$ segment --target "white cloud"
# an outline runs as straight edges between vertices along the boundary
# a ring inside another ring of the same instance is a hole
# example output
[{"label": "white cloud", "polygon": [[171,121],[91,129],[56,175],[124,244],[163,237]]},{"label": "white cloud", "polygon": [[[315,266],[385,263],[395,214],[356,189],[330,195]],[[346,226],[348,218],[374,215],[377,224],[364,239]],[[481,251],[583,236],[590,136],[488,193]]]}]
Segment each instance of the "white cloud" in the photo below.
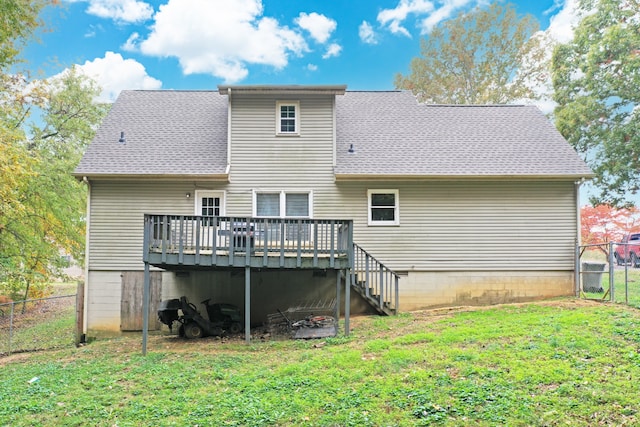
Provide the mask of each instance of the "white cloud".
[{"label": "white cloud", "polygon": [[308,69],[306,70],[312,71],[316,71],[318,70],[318,66],[314,64],[310,64],[312,63],[308,64],[306,68]]},{"label": "white cloud", "polygon": [[128,23],[141,23],[151,18],[154,11],[151,5],[145,2],[137,0],[68,0],[71,2],[77,2],[81,1],[90,3],[86,13],[103,18],[112,19],[116,21]]},{"label": "white cloud", "polygon": [[451,18],[456,11],[468,6],[486,5],[488,0],[440,0],[436,1],[426,0],[400,0],[394,9],[385,9],[378,13],[377,19],[380,24],[394,34],[401,34],[411,38],[411,33],[406,28],[404,22],[411,17],[418,20],[418,26],[421,30],[421,34],[429,33],[433,28],[443,21]]},{"label": "white cloud", "polygon": [[[573,37],[574,27],[578,24],[580,17],[578,10],[577,0],[555,0],[554,5],[547,10],[544,14],[552,14],[557,11],[556,15],[551,15],[549,27],[544,31],[540,31],[533,36],[538,38],[546,48],[544,61],[550,61],[552,56],[552,52],[556,43],[568,43]],[[534,103],[543,113],[548,114],[552,113],[557,104],[553,99],[553,86],[550,73],[544,80],[532,81],[527,82],[527,85],[536,93],[539,98],[534,101],[528,100],[520,100],[524,103]]]},{"label": "white cloud", "polygon": [[124,51],[134,52],[138,50],[138,42],[140,38],[140,35],[136,32],[134,32],[121,47],[121,49],[126,50]]},{"label": "white cloud", "polygon": [[574,28],[578,23],[581,16],[578,11],[578,0],[565,0],[564,5],[557,14],[553,15],[550,19],[550,23],[549,27],[546,31],[551,38],[561,43],[566,43],[573,39]]},{"label": "white cloud", "polygon": [[121,90],[126,89],[158,89],[162,87],[162,82],[148,75],[144,66],[140,63],[132,59],[124,59],[120,54],[111,52],[106,52],[104,58],[97,58],[92,61],[87,61],[83,64],[78,66],[77,69],[95,80],[102,87],[102,92],[97,101],[106,102],[113,102],[117,97]]},{"label": "white cloud", "polygon": [[155,15],[151,33],[147,38],[139,43],[140,51],[147,55],[177,58],[185,74],[206,73],[222,78],[227,82],[237,82],[248,75],[247,64],[258,64],[271,66],[280,69],[288,65],[288,59],[291,54],[299,56],[308,51],[307,44],[300,33],[278,23],[274,18],[262,17],[263,9],[261,0],[236,0],[232,2],[225,0],[169,0],[167,4],[161,6]]},{"label": "white cloud", "polygon": [[335,21],[323,15],[313,12],[309,14],[305,13],[300,13],[299,17],[295,19],[295,23],[302,28],[308,31],[312,37],[314,39],[319,43],[325,43],[330,37],[332,32],[336,29],[337,25]]},{"label": "white cloud", "polygon": [[383,26],[386,26],[393,34],[402,34],[408,37],[411,37],[409,31],[401,25],[407,18],[410,14],[421,15],[429,13],[434,10],[434,6],[433,2],[426,0],[401,0],[394,9],[385,9],[380,12],[377,17],[378,22]]},{"label": "white cloud", "polygon": [[328,46],[326,53],[322,56],[323,59],[327,59],[331,57],[334,57],[339,56],[342,50],[341,46],[335,43],[333,43]]},{"label": "white cloud", "polygon": [[359,36],[362,42],[369,44],[377,44],[377,38],[373,28],[367,21],[363,21],[359,28]]},{"label": "white cloud", "polygon": [[426,18],[421,21],[421,34],[427,34],[436,26],[441,22],[448,19],[459,9],[469,4],[473,0],[446,0],[443,5],[432,13]]}]

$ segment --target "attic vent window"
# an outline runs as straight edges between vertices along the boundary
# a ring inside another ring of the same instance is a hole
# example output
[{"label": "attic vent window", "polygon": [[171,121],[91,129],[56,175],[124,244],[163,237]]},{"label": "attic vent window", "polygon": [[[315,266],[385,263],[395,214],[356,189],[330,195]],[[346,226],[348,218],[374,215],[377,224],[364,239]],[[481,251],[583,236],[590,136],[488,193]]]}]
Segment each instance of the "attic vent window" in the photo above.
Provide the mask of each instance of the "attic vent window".
[{"label": "attic vent window", "polygon": [[299,135],[299,101],[278,101],[276,104],[276,135]]}]

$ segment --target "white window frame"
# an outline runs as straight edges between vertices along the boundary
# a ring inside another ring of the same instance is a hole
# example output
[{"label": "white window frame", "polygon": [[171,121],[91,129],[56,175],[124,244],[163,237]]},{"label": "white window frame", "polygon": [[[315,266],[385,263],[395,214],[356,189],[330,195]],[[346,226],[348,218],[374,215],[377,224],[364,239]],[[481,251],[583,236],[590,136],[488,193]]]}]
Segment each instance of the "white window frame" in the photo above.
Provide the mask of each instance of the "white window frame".
[{"label": "white window frame", "polygon": [[194,211],[196,216],[202,216],[202,212],[201,199],[204,197],[219,197],[221,201],[220,216],[225,216],[226,212],[226,192],[219,190],[196,190],[195,193],[194,207]]},{"label": "white window frame", "polygon": [[[283,136],[298,136],[300,133],[300,101],[286,101],[276,101],[276,135]],[[282,131],[281,128],[282,119],[280,115],[280,111],[282,106],[293,106],[295,109],[294,125],[295,129],[294,131]]]},{"label": "white window frame", "polygon": [[[266,190],[261,189],[257,190],[253,190],[252,213],[252,217],[261,218],[257,213],[257,194],[279,194],[279,214],[276,218],[296,218],[309,219],[313,218],[313,191],[309,190]],[[286,194],[308,194],[308,216],[286,216]]]},{"label": "white window frame", "polygon": [[[400,225],[399,195],[399,189],[369,189],[367,192],[368,207],[367,205],[368,213],[368,226],[396,226]],[[375,194],[394,194],[394,221],[377,220],[373,220],[372,215],[372,195]]]}]

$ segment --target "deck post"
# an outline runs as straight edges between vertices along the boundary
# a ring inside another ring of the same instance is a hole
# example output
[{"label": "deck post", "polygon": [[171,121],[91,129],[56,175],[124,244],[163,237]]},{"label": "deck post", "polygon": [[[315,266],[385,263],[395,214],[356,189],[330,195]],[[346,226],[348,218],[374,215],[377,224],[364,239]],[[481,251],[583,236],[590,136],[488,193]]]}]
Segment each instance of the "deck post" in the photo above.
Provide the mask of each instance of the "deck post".
[{"label": "deck post", "polygon": [[142,351],[142,355],[145,356],[147,352],[148,329],[149,323],[149,316],[150,294],[150,270],[149,263],[145,261],[144,274],[143,303],[143,332]]},{"label": "deck post", "polygon": [[350,326],[350,301],[351,281],[351,277],[349,274],[349,270],[345,270],[345,311],[344,309],[345,317],[345,330],[344,332],[345,336],[349,336]]},{"label": "deck post", "polygon": [[341,277],[342,273],[340,269],[336,270],[336,301],[335,314],[336,324],[339,325],[340,317],[340,303],[341,297],[340,299],[341,289]]},{"label": "deck post", "polygon": [[251,270],[249,266],[245,266],[245,339],[246,343],[250,342],[251,333],[250,328],[250,316],[251,306],[250,301],[251,303],[250,290],[250,270]]}]

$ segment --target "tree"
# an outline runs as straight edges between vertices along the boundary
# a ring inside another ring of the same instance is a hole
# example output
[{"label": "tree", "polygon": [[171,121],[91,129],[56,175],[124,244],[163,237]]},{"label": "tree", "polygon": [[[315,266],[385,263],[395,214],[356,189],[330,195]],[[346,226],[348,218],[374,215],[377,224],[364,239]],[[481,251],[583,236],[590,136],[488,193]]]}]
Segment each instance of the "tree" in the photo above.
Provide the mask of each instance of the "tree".
[{"label": "tree", "polygon": [[84,240],[84,213],[86,192],[83,184],[75,180],[71,174],[107,108],[92,101],[101,91],[94,82],[72,68],[58,76],[45,81],[29,80],[27,72],[8,71],[18,63],[16,47],[22,43],[19,39],[32,32],[38,22],[36,4],[43,5],[48,2],[35,2],[16,1],[0,4],[0,10],[15,12],[6,20],[21,29],[13,31],[2,27],[2,36],[14,37],[14,40],[3,40],[0,45],[0,121],[0,283],[16,297],[37,296],[29,293],[32,285],[45,283],[58,274],[63,264],[60,254],[61,250],[81,259]]},{"label": "tree", "polygon": [[630,206],[632,197],[640,188],[640,0],[581,0],[582,18],[575,32],[573,41],[556,47],[552,60],[554,98],[558,105],[554,113],[557,127],[563,135],[584,157],[596,175],[594,183],[600,192],[592,198],[592,203],[604,203],[616,206]]},{"label": "tree", "polygon": [[42,8],[49,4],[57,4],[58,0],[3,0],[0,4],[0,39],[0,70],[15,63],[21,48],[29,38],[37,27],[41,25],[39,18],[39,14]]},{"label": "tree", "polygon": [[463,13],[437,27],[425,38],[421,40],[421,56],[413,59],[410,64],[411,71],[406,77],[398,73],[395,78],[395,88],[411,90],[421,102],[463,104],[504,103],[525,98],[538,98],[530,86],[536,82],[543,82],[547,76],[547,62],[541,37],[533,37],[538,28],[538,22],[530,15],[519,17],[512,5],[503,6],[495,1],[488,9],[477,8],[468,13]]},{"label": "tree", "polygon": [[626,208],[618,209],[608,205],[601,204],[595,206],[587,205],[582,207],[580,211],[581,219],[581,239],[583,245],[594,244],[600,244],[608,242],[620,242],[625,234],[634,229],[640,225],[640,211],[635,208]]}]

